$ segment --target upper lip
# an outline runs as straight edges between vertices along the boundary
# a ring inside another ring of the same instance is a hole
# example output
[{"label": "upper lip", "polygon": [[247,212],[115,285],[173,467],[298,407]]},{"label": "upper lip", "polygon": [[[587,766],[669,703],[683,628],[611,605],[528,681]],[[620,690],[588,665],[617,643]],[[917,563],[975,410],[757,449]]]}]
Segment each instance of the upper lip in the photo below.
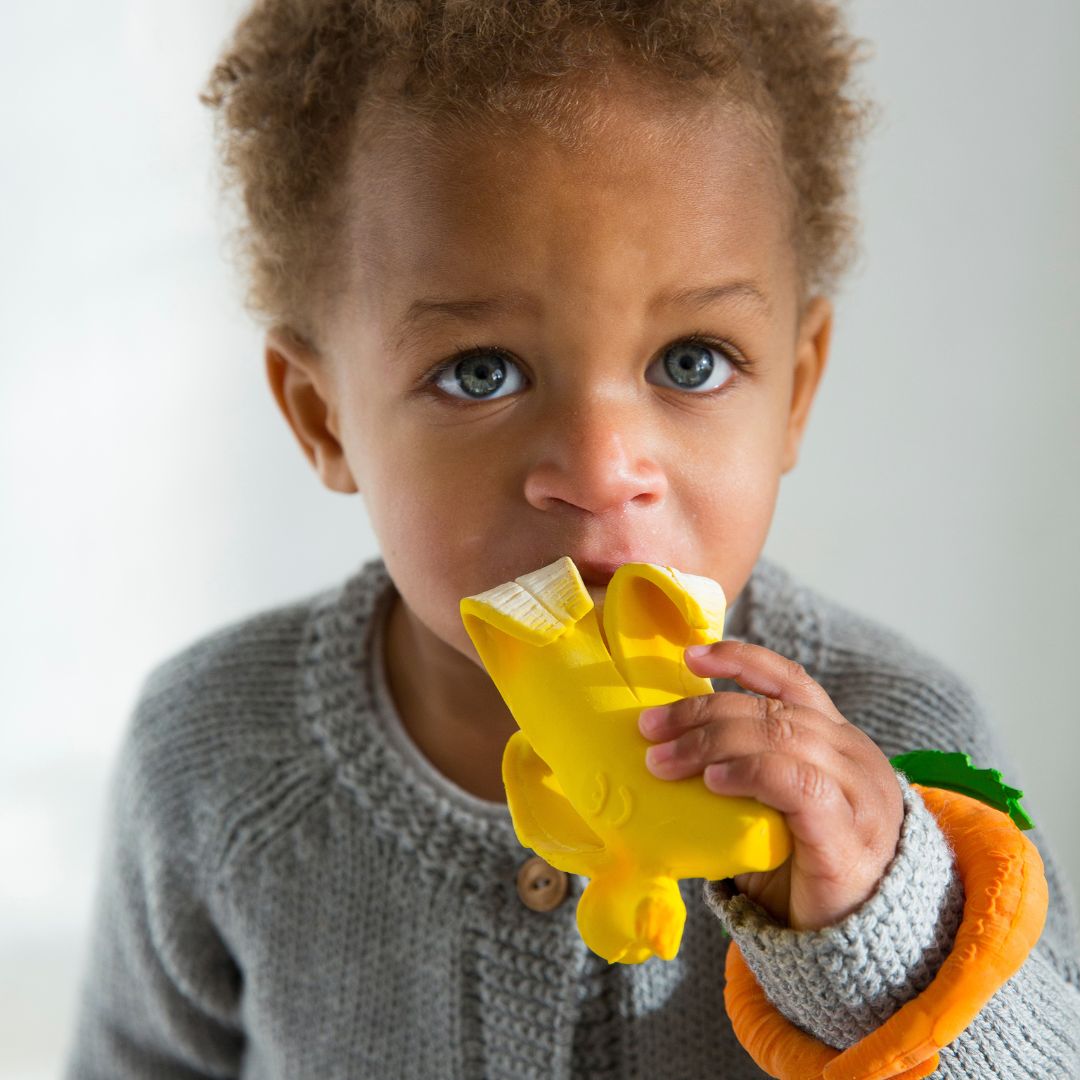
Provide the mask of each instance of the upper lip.
[{"label": "upper lip", "polygon": [[612,543],[599,549],[600,553],[594,557],[581,550],[568,545],[549,548],[528,561],[526,565],[532,569],[549,565],[564,556],[570,557],[585,584],[591,586],[607,586],[618,568],[628,562],[660,562],[664,561],[638,550]]}]

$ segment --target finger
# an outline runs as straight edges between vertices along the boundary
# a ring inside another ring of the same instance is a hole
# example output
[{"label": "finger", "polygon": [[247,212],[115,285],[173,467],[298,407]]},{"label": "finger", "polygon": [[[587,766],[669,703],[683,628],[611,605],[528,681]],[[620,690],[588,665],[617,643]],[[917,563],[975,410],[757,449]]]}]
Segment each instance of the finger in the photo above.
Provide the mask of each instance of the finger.
[{"label": "finger", "polygon": [[647,751],[646,762],[655,775],[665,779],[675,779],[700,773],[710,763],[767,751],[787,753],[842,771],[846,763],[837,759],[847,753],[846,730],[814,710],[790,705],[778,699],[738,694],[718,693],[672,704],[655,729],[659,733],[646,736],[665,740]]},{"label": "finger", "polygon": [[762,646],[742,641],[730,640],[697,647],[704,650],[700,655],[687,648],[684,661],[694,673],[707,678],[726,678],[734,681],[744,689],[789,703],[817,709],[837,723],[846,723],[823,688],[813,679],[802,665]]},{"label": "finger", "polygon": [[840,783],[829,770],[816,763],[778,752],[763,752],[708,765],[704,771],[705,786],[718,794],[750,797],[783,813],[794,838],[804,846],[824,853],[837,848],[844,837],[852,833],[854,816],[853,809]]}]

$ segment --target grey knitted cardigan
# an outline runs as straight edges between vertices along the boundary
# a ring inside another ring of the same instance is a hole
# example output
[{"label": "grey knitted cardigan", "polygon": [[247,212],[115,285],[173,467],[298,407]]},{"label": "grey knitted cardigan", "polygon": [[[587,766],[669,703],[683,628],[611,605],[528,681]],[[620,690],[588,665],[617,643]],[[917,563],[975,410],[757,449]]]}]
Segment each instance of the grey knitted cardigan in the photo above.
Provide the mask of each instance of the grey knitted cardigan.
[{"label": "grey knitted cardigan", "polygon": [[[611,966],[585,949],[574,924],[583,881],[573,875],[567,900],[546,914],[526,908],[516,894],[516,870],[530,854],[518,844],[505,805],[475,799],[440,776],[407,739],[387,692],[381,657],[382,627],[394,589],[382,560],[374,558],[341,585],[220,628],[161,663],[146,677],[113,772],[108,826],[81,992],[79,1021],[66,1055],[69,1079],[238,1077],[278,1080],[494,1078],[746,1078],[763,1076],[734,1037],[722,1000],[724,959],[730,932],[771,999],[794,1022],[833,1046],[849,1046],[926,985],[949,950],[963,903],[948,847],[917,793],[904,782],[905,818],[896,855],[876,893],[839,924],[813,933],[779,926],[726,882],[683,881],[688,918],[677,958]],[[923,747],[963,751],[1019,782],[965,683],[900,636],[825,599],[762,557],[730,616],[728,632],[801,662],[847,718],[869,733],[887,755]],[[1075,911],[1043,838],[1035,829],[1050,885],[1050,912],[1041,941],[1026,963],[941,1057],[940,1077],[1080,1078],[1080,982]],[[1037,789],[1026,802],[1038,821]]]}]

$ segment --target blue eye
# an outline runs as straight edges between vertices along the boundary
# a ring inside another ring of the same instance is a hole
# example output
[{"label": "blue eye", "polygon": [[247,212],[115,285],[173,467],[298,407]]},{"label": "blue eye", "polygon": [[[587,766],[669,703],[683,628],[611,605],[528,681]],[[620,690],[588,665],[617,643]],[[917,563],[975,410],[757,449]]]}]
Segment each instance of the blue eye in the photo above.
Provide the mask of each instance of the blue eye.
[{"label": "blue eye", "polygon": [[495,400],[498,391],[509,385],[512,391],[519,389],[522,382],[519,369],[511,361],[509,369],[511,374],[508,378],[508,358],[494,350],[481,348],[452,358],[434,374],[433,384],[452,397],[460,397],[455,391],[459,389],[464,392],[464,399],[483,400]]},{"label": "blue eye", "polygon": [[[499,400],[520,390],[525,384],[520,368],[504,351],[493,347],[476,346],[471,349],[457,353],[439,365],[426,381],[456,402]],[[729,345],[695,333],[670,345],[657,362],[674,386],[702,397],[721,389],[729,380],[733,369],[742,371],[751,366]],[[718,355],[722,363],[715,362]]]},{"label": "blue eye", "polygon": [[[733,367],[737,366],[726,349],[718,345],[714,345],[695,336],[676,343],[667,349],[662,358],[662,365],[666,374],[679,388],[706,393],[718,388],[726,382]],[[710,378],[718,372],[722,377],[719,383],[710,383]],[[712,357],[720,355],[724,363],[717,365]]]}]

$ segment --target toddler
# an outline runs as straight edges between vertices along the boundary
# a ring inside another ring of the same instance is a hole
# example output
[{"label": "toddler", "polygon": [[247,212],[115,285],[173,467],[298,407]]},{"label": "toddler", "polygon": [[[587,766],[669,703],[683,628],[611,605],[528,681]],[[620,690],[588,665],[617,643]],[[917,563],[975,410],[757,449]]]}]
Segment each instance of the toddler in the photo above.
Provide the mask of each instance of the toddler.
[{"label": "toddler", "polygon": [[[114,771],[110,822],[69,1078],[496,1078],[745,1078],[765,1076],[735,1036],[723,1002],[725,955],[733,939],[772,1004],[799,1028],[831,1047],[848,1048],[926,988],[951,950],[965,901],[953,854],[931,811],[888,757],[919,747],[962,752],[1013,775],[966,684],[896,633],[837,605],[761,556],[783,475],[793,468],[828,357],[835,291],[855,248],[850,204],[853,152],[871,111],[849,88],[860,50],[834,2],[799,0],[258,0],[239,24],[202,97],[215,113],[228,177],[242,198],[249,306],[266,324],[265,370],[278,408],[326,488],[362,495],[382,552],[337,586],[216,630],[158,665],[145,680]],[[554,869],[518,843],[505,801],[499,760],[515,724],[465,633],[458,601],[570,555],[599,605],[614,568],[628,561],[654,562],[718,580],[730,602],[724,641],[685,661],[716,690],[640,719],[649,768],[660,778],[699,777],[716,794],[753,796],[785,814],[794,853],[774,872],[680,883],[689,914],[677,957],[611,965],[584,947],[573,916],[585,879]],[[936,1077],[1080,1077],[1080,967],[1072,902],[1038,831],[1051,898],[1045,930],[1024,964],[942,1053]]]}]

